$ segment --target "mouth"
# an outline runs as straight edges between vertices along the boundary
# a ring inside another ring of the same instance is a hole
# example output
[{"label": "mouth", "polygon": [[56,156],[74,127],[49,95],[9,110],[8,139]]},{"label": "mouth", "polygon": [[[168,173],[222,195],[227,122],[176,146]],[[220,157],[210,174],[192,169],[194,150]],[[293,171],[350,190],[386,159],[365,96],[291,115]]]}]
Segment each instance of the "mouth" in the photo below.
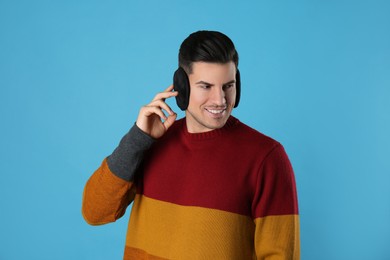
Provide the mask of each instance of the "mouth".
[{"label": "mouth", "polygon": [[221,117],[224,113],[226,110],[226,108],[205,108],[206,111],[210,113],[213,117]]},{"label": "mouth", "polygon": [[227,109],[208,109],[206,108],[207,111],[213,114],[218,114],[222,113]]}]

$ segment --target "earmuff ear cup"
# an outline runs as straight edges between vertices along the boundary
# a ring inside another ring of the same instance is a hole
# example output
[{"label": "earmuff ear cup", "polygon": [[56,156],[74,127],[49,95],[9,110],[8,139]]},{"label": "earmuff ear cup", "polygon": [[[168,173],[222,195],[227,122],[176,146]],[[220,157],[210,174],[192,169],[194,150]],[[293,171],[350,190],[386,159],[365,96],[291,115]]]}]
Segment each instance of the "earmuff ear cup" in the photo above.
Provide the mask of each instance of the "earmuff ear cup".
[{"label": "earmuff ear cup", "polygon": [[234,109],[235,108],[238,106],[240,100],[241,92],[241,85],[240,72],[237,68],[236,77],[236,97]]},{"label": "earmuff ear cup", "polygon": [[187,109],[189,103],[190,89],[190,85],[188,77],[186,73],[183,68],[180,67],[175,71],[173,79],[174,91],[178,91],[178,95],[176,97],[176,102],[178,107],[183,111]]}]

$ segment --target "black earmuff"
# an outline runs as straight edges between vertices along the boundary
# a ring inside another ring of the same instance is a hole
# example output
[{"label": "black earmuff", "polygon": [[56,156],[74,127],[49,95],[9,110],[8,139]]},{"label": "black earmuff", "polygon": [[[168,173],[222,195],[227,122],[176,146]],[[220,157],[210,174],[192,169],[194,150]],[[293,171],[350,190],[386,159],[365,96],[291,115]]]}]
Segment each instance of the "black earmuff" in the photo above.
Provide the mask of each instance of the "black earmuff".
[{"label": "black earmuff", "polygon": [[175,71],[173,79],[174,91],[178,91],[178,95],[176,97],[176,102],[178,107],[183,111],[187,109],[189,103],[190,89],[190,85],[188,77],[186,73],[183,68],[180,67]]},{"label": "black earmuff", "polygon": [[[178,91],[178,95],[176,97],[176,102],[179,108],[183,111],[187,109],[189,103],[190,91],[190,85],[188,77],[186,73],[183,68],[179,67],[175,72],[173,78],[174,91]],[[240,100],[241,88],[240,72],[237,68],[236,79],[236,92],[235,109],[238,105]]]}]

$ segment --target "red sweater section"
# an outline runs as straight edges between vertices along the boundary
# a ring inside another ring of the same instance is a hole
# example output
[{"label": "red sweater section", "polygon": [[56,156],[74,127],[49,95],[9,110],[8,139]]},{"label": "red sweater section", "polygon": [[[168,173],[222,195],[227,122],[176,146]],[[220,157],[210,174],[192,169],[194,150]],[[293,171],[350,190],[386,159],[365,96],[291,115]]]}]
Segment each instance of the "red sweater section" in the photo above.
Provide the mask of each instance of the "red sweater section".
[{"label": "red sweater section", "polygon": [[242,123],[234,117],[230,117],[227,123],[223,128],[200,134],[189,134],[184,119],[178,120],[159,141],[155,143],[146,155],[141,172],[136,178],[137,192],[151,198],[186,206],[197,206],[222,210],[255,218],[274,215],[298,214],[297,199],[294,175],[290,162],[281,144],[249,127]]}]

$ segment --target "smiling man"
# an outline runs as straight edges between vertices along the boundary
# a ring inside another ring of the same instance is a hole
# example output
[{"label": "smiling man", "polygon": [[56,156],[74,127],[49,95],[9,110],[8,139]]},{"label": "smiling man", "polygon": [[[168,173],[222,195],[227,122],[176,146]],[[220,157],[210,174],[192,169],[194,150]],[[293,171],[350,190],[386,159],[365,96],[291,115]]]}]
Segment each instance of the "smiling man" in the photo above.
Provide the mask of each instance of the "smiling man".
[{"label": "smiling man", "polygon": [[[82,209],[85,220],[93,226],[113,222],[122,216],[130,203],[134,201],[127,231],[124,259],[299,259],[299,226],[297,197],[293,169],[281,144],[242,123],[230,114],[240,101],[241,86],[237,52],[232,41],[223,33],[212,31],[197,31],[184,40],[179,51],[179,67],[174,76],[174,84],[155,96],[149,104],[141,108],[136,123],[122,139],[112,154],[108,156],[90,178],[85,186]],[[180,109],[185,110],[185,118],[177,120],[176,114],[164,100],[175,97]]]},{"label": "smiling man", "polygon": [[192,73],[189,74],[189,81],[192,86],[190,93],[191,93],[189,105],[186,111],[186,118],[188,131],[192,133],[206,132],[212,130],[222,128],[230,116],[235,103],[236,92],[235,83],[236,68],[234,63],[230,62],[222,64],[216,63],[197,62],[193,64]]}]

